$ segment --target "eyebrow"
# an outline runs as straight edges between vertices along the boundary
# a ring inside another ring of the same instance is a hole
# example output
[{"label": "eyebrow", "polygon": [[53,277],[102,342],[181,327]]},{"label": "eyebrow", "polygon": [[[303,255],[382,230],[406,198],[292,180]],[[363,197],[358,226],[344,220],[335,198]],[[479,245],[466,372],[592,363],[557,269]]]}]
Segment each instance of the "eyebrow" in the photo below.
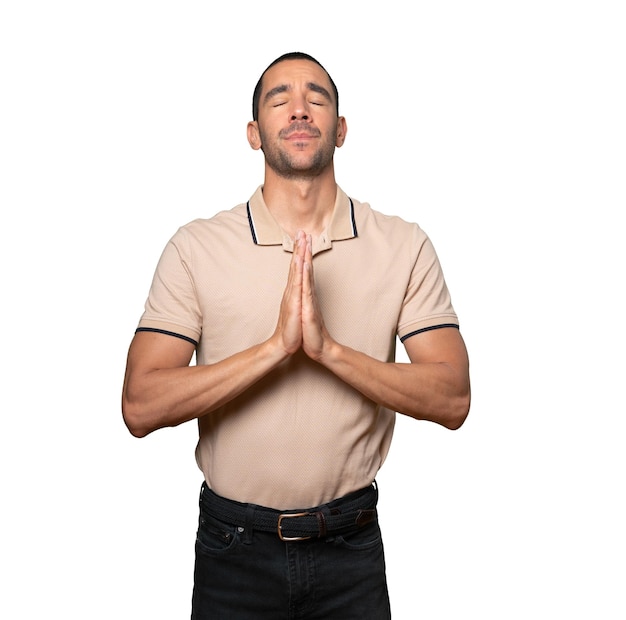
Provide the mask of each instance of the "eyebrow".
[{"label": "eyebrow", "polygon": [[[332,103],[332,98],[328,90],[319,84],[312,82],[307,83],[307,88],[311,91],[320,94],[330,102]],[[281,84],[269,90],[266,94],[264,98],[264,102],[268,101],[274,96],[291,90],[290,86],[286,84]]]}]

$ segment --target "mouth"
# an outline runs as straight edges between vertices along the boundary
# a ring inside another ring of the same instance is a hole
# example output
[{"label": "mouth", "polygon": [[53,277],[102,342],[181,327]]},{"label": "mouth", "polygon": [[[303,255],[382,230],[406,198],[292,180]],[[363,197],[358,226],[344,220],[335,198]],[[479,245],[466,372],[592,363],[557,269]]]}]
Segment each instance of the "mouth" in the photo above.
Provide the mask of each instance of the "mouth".
[{"label": "mouth", "polygon": [[300,141],[313,139],[317,137],[315,134],[296,132],[285,136],[285,139],[295,141]]},{"label": "mouth", "polygon": [[318,138],[322,135],[315,127],[307,126],[303,123],[296,123],[280,132],[280,137],[286,140],[297,141],[304,141]]}]

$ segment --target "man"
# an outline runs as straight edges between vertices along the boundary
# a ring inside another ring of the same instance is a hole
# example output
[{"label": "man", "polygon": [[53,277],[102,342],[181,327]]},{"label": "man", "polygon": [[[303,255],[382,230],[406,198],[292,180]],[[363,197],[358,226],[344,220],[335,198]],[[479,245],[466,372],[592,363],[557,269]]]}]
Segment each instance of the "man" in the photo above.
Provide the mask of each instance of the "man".
[{"label": "man", "polygon": [[[335,184],[333,152],[346,141],[347,123],[339,113],[337,87],[318,61],[303,53],[289,53],[275,60],[262,75],[253,95],[253,120],[247,126],[249,144],[265,154],[265,181],[246,204],[182,227],[167,244],[158,266],[143,315],[129,351],[123,398],[123,416],[132,434],[141,438],[156,429],[198,419],[199,435],[196,457],[205,479],[201,491],[191,618],[342,618],[386,618],[390,616],[382,545],[376,514],[375,476],[388,452],[396,412],[457,429],[469,411],[469,378],[467,354],[434,249],[420,227],[379,213],[349,197]],[[411,363],[394,363],[395,340],[400,336]],[[195,350],[198,365],[188,366]]]}]

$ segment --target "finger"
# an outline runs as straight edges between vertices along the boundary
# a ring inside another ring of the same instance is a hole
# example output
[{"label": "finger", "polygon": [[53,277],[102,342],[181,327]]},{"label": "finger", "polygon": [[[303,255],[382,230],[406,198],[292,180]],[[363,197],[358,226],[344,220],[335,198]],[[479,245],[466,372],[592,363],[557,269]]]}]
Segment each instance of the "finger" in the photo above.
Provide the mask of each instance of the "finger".
[{"label": "finger", "polygon": [[276,330],[280,337],[286,352],[292,354],[301,346],[302,338],[302,327],[301,323],[302,301],[303,261],[299,248],[302,244],[302,239],[297,236],[294,245],[287,281],[281,302],[278,322]]},{"label": "finger", "polygon": [[288,276],[288,280],[286,290],[291,291],[294,286],[301,287],[302,269],[301,249],[302,242],[304,235],[302,231],[298,231],[294,240],[294,244],[292,254]]},{"label": "finger", "polygon": [[306,236],[303,231],[299,230],[296,235],[294,245],[294,249],[293,251],[296,256],[303,260],[305,255],[306,243]]},{"label": "finger", "polygon": [[313,272],[312,253],[312,235],[307,235],[305,240],[304,257],[304,262],[309,265],[309,269],[312,277]]},{"label": "finger", "polygon": [[312,239],[310,234],[306,236],[303,261],[304,265],[303,268],[304,272],[303,277],[303,294],[307,295],[312,298],[314,295],[314,280],[312,254]]}]

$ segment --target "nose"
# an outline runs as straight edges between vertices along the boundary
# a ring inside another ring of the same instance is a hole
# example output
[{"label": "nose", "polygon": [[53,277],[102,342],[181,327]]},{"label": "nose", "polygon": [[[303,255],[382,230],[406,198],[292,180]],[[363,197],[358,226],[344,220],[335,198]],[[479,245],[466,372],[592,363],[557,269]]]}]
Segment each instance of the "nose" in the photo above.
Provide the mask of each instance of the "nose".
[{"label": "nose", "polygon": [[291,112],[290,121],[302,120],[306,120],[305,121],[310,119],[310,114],[307,103],[305,98],[299,97],[293,100],[293,106]]}]

